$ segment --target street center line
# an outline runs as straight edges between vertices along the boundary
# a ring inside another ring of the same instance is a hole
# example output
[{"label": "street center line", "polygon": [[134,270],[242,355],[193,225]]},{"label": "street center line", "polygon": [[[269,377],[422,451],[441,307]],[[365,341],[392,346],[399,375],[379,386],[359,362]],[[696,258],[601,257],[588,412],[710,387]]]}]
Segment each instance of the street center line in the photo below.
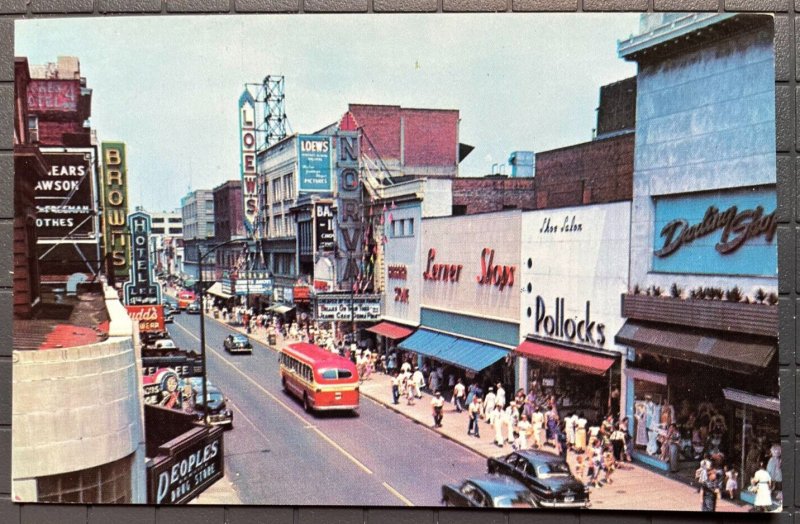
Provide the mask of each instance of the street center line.
[{"label": "street center line", "polygon": [[[278,404],[305,424],[309,423],[305,418],[297,413],[290,407],[273,394],[266,389],[249,376],[224,358],[215,350],[206,344],[206,349],[216,356],[232,369],[241,375]],[[314,427],[313,430],[336,449],[369,475],[374,473],[351,454],[345,450],[329,437],[320,430]],[[174,323],[191,337],[199,341],[199,338],[178,323]]]},{"label": "street center line", "polygon": [[394,495],[399,499],[407,506],[413,506],[414,504],[408,499],[387,483],[383,482],[382,484],[388,491]]}]

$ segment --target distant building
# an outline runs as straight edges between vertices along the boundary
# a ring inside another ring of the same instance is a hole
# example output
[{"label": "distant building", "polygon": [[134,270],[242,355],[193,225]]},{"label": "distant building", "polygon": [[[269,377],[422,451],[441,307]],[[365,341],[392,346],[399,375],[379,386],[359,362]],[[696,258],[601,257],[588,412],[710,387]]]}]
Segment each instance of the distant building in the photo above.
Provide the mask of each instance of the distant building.
[{"label": "distant building", "polygon": [[205,255],[207,249],[213,243],[214,233],[214,208],[213,191],[205,189],[201,189],[190,192],[181,199],[181,213],[183,224],[184,255],[183,270],[192,279],[199,279],[199,262],[201,256],[205,256],[203,260],[204,280],[212,284],[214,280],[215,254]]},{"label": "distant building", "polygon": [[535,178],[512,178],[502,175],[489,175],[481,178],[471,177],[455,178],[452,182],[452,215],[469,215],[514,209],[529,210],[535,209]]},{"label": "distant building", "polygon": [[245,230],[243,214],[242,184],[240,180],[231,180],[221,184],[213,189],[214,213],[214,244],[218,245],[238,238],[243,240],[241,244],[231,244],[217,249],[216,254],[215,277],[218,281],[223,277],[223,273],[235,268],[241,257],[245,243]]},{"label": "distant building", "polygon": [[80,76],[80,63],[76,57],[59,57],[56,63],[29,66],[30,76],[27,82],[27,131],[30,143],[38,145],[45,161],[46,175],[36,181],[35,198],[39,211],[36,218],[42,284],[64,285],[72,274],[81,274],[87,279],[102,270],[101,240],[99,208],[98,155],[89,121],[91,114],[92,90],[87,87],[86,79]]}]

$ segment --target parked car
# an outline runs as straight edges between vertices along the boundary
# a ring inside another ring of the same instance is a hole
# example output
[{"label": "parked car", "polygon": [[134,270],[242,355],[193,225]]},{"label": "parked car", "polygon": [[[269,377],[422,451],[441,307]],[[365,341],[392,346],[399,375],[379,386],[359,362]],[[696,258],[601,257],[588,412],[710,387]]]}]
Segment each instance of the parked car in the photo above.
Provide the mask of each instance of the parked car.
[{"label": "parked car", "polygon": [[467,479],[459,484],[448,484],[442,486],[442,503],[446,506],[494,508],[527,508],[536,507],[536,500],[530,491],[524,485],[512,478],[499,475],[485,475]]},{"label": "parked car", "polygon": [[174,323],[174,311],[165,309],[164,312],[164,322],[167,323]]},{"label": "parked car", "polygon": [[542,451],[532,450],[515,451],[507,456],[489,458],[487,463],[489,473],[497,473],[511,477],[523,483],[532,492],[538,506],[553,508],[580,508],[589,506],[589,494],[584,485],[572,475],[569,466],[563,458]]},{"label": "parked car", "polygon": [[199,303],[195,302],[192,302],[192,303],[188,305],[186,309],[187,313],[192,314],[200,314],[201,310]]},{"label": "parked car", "polygon": [[174,314],[178,314],[182,311],[178,308],[177,303],[169,301],[165,301],[163,305],[165,314],[168,312],[170,312]]},{"label": "parked car", "polygon": [[223,345],[225,350],[231,353],[245,353],[252,354],[252,344],[247,336],[240,334],[231,334],[225,338]]},{"label": "parked car", "polygon": [[178,349],[173,340],[166,338],[168,339],[163,339],[155,340],[152,345],[152,348],[156,350],[162,350],[164,351],[169,350],[173,350]]},{"label": "parked car", "polygon": [[[211,382],[207,382],[208,414],[208,421],[210,425],[221,425],[228,429],[233,429],[233,411],[227,407],[228,398],[224,396],[221,390]],[[198,377],[187,378],[195,392],[194,411],[198,421],[202,422],[204,415],[204,409],[205,403],[203,395],[203,391],[202,378]]]}]

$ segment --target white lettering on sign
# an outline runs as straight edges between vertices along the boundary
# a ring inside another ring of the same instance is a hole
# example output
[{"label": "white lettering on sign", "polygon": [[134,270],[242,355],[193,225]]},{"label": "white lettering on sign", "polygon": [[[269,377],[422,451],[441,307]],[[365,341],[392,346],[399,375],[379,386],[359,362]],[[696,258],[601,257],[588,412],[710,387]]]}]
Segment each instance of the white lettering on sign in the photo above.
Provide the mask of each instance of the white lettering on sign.
[{"label": "white lettering on sign", "polygon": [[305,140],[301,142],[301,151],[306,152],[314,152],[327,153],[329,150],[329,141],[325,140],[324,141],[310,140]]}]

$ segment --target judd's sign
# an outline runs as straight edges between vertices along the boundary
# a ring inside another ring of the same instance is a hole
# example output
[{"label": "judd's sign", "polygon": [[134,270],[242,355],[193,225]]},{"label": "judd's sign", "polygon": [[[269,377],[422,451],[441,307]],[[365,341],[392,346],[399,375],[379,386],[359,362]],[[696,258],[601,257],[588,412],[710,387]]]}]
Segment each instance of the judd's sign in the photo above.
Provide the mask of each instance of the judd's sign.
[{"label": "judd's sign", "polygon": [[115,277],[124,278],[129,274],[130,252],[129,239],[125,229],[128,205],[126,153],[125,143],[120,142],[103,142],[101,148],[103,170],[102,183],[103,219],[104,248],[106,258],[110,257]]},{"label": "judd's sign", "polygon": [[245,90],[239,98],[240,152],[240,170],[242,182],[243,208],[244,225],[248,234],[252,239],[256,233],[256,222],[258,211],[258,201],[256,167],[256,140],[255,117],[255,102],[249,91]]},{"label": "judd's sign", "polygon": [[140,332],[162,332],[165,330],[163,309],[163,305],[148,305],[144,306],[126,306],[129,315],[133,321],[138,322]]},{"label": "judd's sign", "polygon": [[149,243],[151,227],[151,218],[149,214],[142,212],[136,212],[128,215],[128,227],[131,234],[132,258],[129,280],[124,286],[124,301],[126,306],[137,305],[157,305],[162,303],[161,296],[161,285],[156,281],[150,254]]},{"label": "judd's sign", "polygon": [[223,427],[203,427],[199,426],[158,447],[158,454],[147,467],[148,504],[183,504],[194,498],[215,482],[224,476],[223,443]]}]

